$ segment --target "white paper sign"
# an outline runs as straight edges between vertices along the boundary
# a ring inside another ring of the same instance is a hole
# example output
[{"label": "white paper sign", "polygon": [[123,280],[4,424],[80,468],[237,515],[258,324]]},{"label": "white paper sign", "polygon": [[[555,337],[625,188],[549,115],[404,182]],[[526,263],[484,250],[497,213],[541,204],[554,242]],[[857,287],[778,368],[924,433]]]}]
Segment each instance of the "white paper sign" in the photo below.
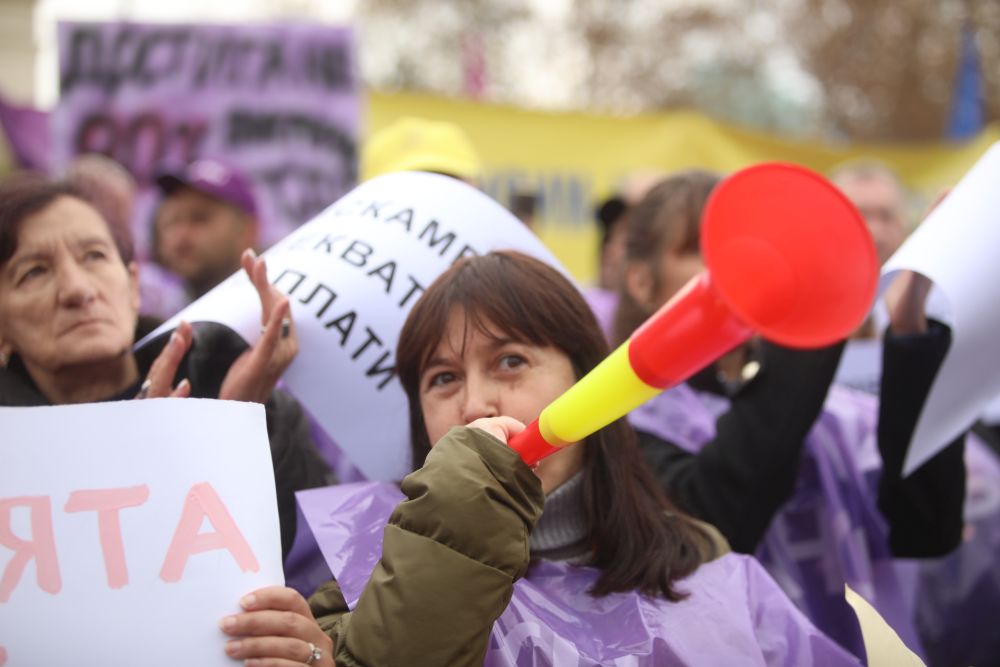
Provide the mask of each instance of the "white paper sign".
[{"label": "white paper sign", "polygon": [[950,304],[953,333],[952,345],[932,387],[916,428],[904,466],[904,474],[908,474],[939,451],[974,422],[1000,390],[1000,232],[1000,144],[991,147],[962,180],[885,265],[883,275],[903,269],[911,269],[931,278]]},{"label": "white paper sign", "polygon": [[[370,480],[397,480],[410,470],[407,406],[404,392],[394,374],[395,349],[401,327],[411,307],[433,280],[459,258],[500,249],[515,249],[559,267],[554,257],[522,223],[483,193],[455,179],[430,173],[405,172],[388,174],[364,183],[265,253],[270,281],[290,296],[301,351],[283,378],[290,390]],[[259,338],[261,305],[249,281],[242,272],[234,275],[163,325],[152,336],[175,327],[180,320],[224,323],[252,342]]]},{"label": "white paper sign", "polygon": [[259,587],[284,584],[273,474],[263,408],[258,404],[188,399],[154,399],[56,407],[0,408],[0,662],[7,667],[54,665],[232,666],[218,622],[222,617],[239,611],[238,598]]}]

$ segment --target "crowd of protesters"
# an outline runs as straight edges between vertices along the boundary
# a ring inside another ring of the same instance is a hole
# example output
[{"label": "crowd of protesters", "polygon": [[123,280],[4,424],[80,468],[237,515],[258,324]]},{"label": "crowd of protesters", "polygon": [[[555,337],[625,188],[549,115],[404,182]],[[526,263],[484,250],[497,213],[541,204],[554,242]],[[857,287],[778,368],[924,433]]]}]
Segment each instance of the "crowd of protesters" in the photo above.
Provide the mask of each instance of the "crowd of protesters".
[{"label": "crowd of protesters", "polygon": [[[394,359],[408,400],[413,472],[398,483],[406,499],[373,526],[385,536],[377,567],[353,610],[334,579],[312,591],[266,588],[242,599],[243,613],[222,620],[226,654],[254,665],[475,665],[490,661],[490,631],[511,605],[515,582],[531,574],[551,587],[579,587],[573,622],[596,636],[607,626],[646,622],[651,641],[630,648],[628,664],[863,664],[867,657],[858,621],[843,595],[845,583],[869,599],[910,648],[934,665],[1000,664],[1000,643],[989,636],[961,635],[961,628],[1000,609],[1000,584],[988,565],[997,556],[988,525],[971,532],[967,496],[970,460],[996,461],[996,434],[978,423],[907,477],[902,465],[922,407],[952,341],[950,328],[926,313],[930,281],[905,271],[855,336],[882,339],[883,365],[879,395],[864,394],[833,382],[846,340],[818,350],[792,350],[757,337],[630,414],[530,468],[505,444],[704,269],[699,239],[702,210],[724,173],[642,174],[596,209],[603,232],[599,285],[582,292],[554,267],[512,251],[461,259],[429,286],[408,315]],[[103,156],[84,156],[59,179],[17,172],[0,181],[0,406],[37,406],[157,397],[197,397],[260,402],[266,409],[284,555],[297,534],[295,492],[337,482],[314,442],[316,427],[278,382],[299,350],[289,299],[267,281],[265,261],[256,255],[260,213],[250,178],[226,160],[205,158],[156,179],[159,199],[149,221],[149,260],[140,263],[133,248],[135,184],[125,170]],[[373,137],[365,148],[364,176],[410,169],[450,175],[474,185],[480,163],[468,139],[452,124],[410,118]],[[904,189],[888,168],[868,162],[846,165],[830,175],[867,221],[882,263],[902,244],[908,231]],[[222,325],[183,323],[135,351],[134,344],[167,317],[238,270],[247,273],[259,296],[263,336],[251,346]],[[583,657],[579,664],[611,664],[613,655]],[[958,579],[969,596],[952,594]]]}]

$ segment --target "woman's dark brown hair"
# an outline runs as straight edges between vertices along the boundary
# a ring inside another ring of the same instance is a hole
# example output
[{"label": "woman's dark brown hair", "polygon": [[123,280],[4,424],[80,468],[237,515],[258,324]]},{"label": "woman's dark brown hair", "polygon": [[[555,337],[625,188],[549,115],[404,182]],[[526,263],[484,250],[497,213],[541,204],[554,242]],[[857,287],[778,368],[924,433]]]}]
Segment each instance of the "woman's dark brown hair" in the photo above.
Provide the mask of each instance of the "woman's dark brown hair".
[{"label": "woman's dark brown hair", "polygon": [[[498,252],[460,260],[440,276],[416,303],[401,331],[396,359],[399,376],[408,398],[414,468],[421,466],[431,447],[421,409],[419,378],[445,332],[450,313],[458,307],[465,314],[466,327],[474,327],[486,335],[507,337],[527,344],[555,347],[568,356],[579,379],[607,356],[609,349],[593,314],[576,288],[559,272],[540,261],[515,252]],[[603,572],[591,592],[597,596],[632,590],[676,601],[684,596],[674,588],[674,582],[692,573],[713,551],[711,540],[701,527],[670,505],[642,461],[631,428],[623,418],[594,434],[583,443],[583,510],[593,551],[593,564]]]},{"label": "woman's dark brown hair", "polygon": [[[76,188],[65,182],[51,180],[42,175],[28,172],[13,174],[0,184],[0,266],[4,265],[16,252],[21,226],[25,219],[41,211],[61,197],[72,197],[89,204],[88,198]],[[118,225],[107,224],[112,238],[124,263],[130,262],[133,257],[133,245],[129,230]]]},{"label": "woman's dark brown hair", "polygon": [[[652,280],[652,294],[658,294],[662,288],[659,278],[664,254],[669,250],[679,254],[699,254],[701,218],[709,196],[720,180],[719,176],[706,171],[692,170],[679,173],[660,182],[650,190],[631,211],[627,226],[625,267],[638,264],[648,267]],[[618,293],[620,297],[613,325],[612,339],[617,343],[625,341],[652,313],[633,300],[624,281]]]}]

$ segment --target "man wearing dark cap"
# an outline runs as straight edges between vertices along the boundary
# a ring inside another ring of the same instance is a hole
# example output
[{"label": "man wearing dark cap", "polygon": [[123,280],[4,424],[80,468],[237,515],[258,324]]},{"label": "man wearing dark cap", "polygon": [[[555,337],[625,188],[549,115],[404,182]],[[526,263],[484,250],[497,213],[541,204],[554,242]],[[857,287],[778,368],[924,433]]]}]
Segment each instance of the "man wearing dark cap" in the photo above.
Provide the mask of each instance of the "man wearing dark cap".
[{"label": "man wearing dark cap", "polygon": [[248,177],[232,165],[217,159],[204,158],[191,163],[182,173],[163,175],[156,181],[164,196],[155,216],[153,242],[156,262],[180,277],[184,282],[189,298],[196,299],[240,268],[241,253],[247,248],[255,248],[257,241],[257,207],[252,184]]}]

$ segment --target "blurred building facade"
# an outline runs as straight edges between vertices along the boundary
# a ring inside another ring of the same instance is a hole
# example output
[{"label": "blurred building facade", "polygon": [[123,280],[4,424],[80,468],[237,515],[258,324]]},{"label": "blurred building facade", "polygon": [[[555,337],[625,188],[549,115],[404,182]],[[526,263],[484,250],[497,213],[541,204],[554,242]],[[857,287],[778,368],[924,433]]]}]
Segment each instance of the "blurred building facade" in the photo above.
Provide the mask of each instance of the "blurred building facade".
[{"label": "blurred building facade", "polygon": [[35,104],[37,45],[35,39],[36,32],[34,20],[36,0],[3,0],[0,4],[0,94],[11,102],[23,105]]}]

